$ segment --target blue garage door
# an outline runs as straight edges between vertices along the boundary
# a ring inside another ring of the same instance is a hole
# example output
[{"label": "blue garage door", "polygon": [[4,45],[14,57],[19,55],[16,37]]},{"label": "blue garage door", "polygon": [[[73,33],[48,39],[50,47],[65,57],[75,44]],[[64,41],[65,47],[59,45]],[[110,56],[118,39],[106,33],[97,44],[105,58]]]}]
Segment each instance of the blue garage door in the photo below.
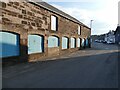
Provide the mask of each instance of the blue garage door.
[{"label": "blue garage door", "polygon": [[85,40],[83,38],[82,41],[82,47],[84,47]]},{"label": "blue garage door", "polygon": [[43,36],[35,35],[28,35],[28,54],[36,53],[40,53],[44,52],[44,40]]},{"label": "blue garage door", "polygon": [[49,36],[48,39],[48,47],[51,47],[49,48],[54,47],[59,47],[59,38],[55,36]]},{"label": "blue garage door", "polygon": [[80,47],[80,38],[77,39],[77,45],[78,43],[77,47]]},{"label": "blue garage door", "polygon": [[75,38],[71,38],[71,48],[75,48],[76,47],[75,44],[76,46]]},{"label": "blue garage door", "polygon": [[88,39],[86,39],[86,46],[88,46]]},{"label": "blue garage door", "polygon": [[0,32],[0,57],[4,57],[17,56],[19,55],[19,36],[20,35],[11,33],[5,32]]},{"label": "blue garage door", "polygon": [[62,37],[62,49],[68,49],[68,44],[69,46],[68,39],[67,37]]}]

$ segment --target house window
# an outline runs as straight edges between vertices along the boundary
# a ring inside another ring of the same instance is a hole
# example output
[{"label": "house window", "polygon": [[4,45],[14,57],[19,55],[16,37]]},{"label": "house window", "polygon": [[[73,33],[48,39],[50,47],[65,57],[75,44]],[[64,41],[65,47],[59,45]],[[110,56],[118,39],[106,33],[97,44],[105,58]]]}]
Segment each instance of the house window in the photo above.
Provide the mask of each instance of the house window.
[{"label": "house window", "polygon": [[43,36],[35,35],[28,35],[28,54],[39,53],[43,53],[44,51],[44,37]]},{"label": "house window", "polygon": [[8,32],[0,32],[0,48],[1,46],[0,51],[0,58],[6,57],[19,56],[19,50],[20,52],[19,47],[20,42],[19,39],[20,41],[20,36],[17,34],[12,33]]},{"label": "house window", "polygon": [[85,45],[85,39],[82,39],[82,44],[81,44],[83,48]]},{"label": "house window", "polygon": [[57,17],[53,16],[51,16],[51,30],[57,31]]},{"label": "house window", "polygon": [[77,45],[78,43],[77,47],[80,47],[80,38],[77,39]]},{"label": "house window", "polygon": [[89,44],[89,42],[87,38],[86,40],[86,46],[90,45]]},{"label": "house window", "polygon": [[78,24],[78,35],[82,34],[80,33],[81,31],[81,28]]},{"label": "house window", "polygon": [[55,36],[49,36],[48,39],[48,47],[51,48],[55,47],[59,47],[59,38]]},{"label": "house window", "polygon": [[71,38],[71,48],[75,48],[76,46],[76,39],[75,38]]},{"label": "house window", "polygon": [[62,37],[62,49],[68,49],[69,47],[69,39],[66,37]]}]

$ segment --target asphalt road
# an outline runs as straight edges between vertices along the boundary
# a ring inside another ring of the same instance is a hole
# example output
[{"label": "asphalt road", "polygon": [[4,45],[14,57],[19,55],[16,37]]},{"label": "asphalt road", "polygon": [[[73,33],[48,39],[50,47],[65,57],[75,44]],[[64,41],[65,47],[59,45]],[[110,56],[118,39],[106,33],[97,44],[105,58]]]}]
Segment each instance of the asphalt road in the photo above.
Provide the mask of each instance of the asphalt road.
[{"label": "asphalt road", "polygon": [[91,49],[80,50],[80,51],[59,57],[59,59],[55,58],[51,58],[52,60],[53,61],[42,62],[30,63],[26,63],[3,68],[3,88],[117,88],[118,86],[118,47],[115,45],[109,45],[97,43],[94,43]]}]

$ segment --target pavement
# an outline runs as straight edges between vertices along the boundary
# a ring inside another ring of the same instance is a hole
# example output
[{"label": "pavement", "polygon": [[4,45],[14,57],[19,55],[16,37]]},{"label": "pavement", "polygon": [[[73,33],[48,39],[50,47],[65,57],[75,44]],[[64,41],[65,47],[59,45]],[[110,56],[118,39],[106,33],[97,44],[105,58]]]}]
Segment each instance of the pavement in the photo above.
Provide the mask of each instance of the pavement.
[{"label": "pavement", "polygon": [[119,51],[118,46],[99,43],[93,43],[92,46],[92,48],[87,48],[84,50],[80,50],[76,52],[62,56],[54,58],[50,58],[51,60],[52,61],[40,62],[26,63],[22,63],[17,65],[6,67],[3,68],[2,78],[3,80],[3,85],[2,83],[3,88],[118,88],[118,63],[118,57]]}]

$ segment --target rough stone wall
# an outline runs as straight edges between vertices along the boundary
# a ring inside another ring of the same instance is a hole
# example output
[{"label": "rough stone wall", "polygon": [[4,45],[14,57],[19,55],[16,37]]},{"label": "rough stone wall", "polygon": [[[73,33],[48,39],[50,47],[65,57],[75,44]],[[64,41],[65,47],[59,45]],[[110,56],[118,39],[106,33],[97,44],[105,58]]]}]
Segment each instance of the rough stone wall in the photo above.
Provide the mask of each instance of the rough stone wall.
[{"label": "rough stone wall", "polygon": [[49,15],[50,17],[50,13],[48,11],[41,8],[37,8],[34,6],[28,3],[24,2],[18,2],[20,3],[16,2],[11,2],[7,3],[2,3],[3,7],[2,8],[2,15],[3,19],[2,17],[3,22],[6,21],[9,23],[18,24],[22,25],[24,28],[29,29],[43,30],[48,29],[49,24],[50,20]]},{"label": "rough stone wall", "polygon": [[81,34],[82,38],[86,38],[85,39],[89,37],[91,34],[91,30],[83,26],[81,28]]},{"label": "rough stone wall", "polygon": [[[78,24],[59,15],[49,11],[49,10],[44,9],[41,7],[36,6],[27,2],[22,2],[18,1],[20,2],[8,2],[10,3],[1,2],[2,6],[0,9],[0,10],[2,13],[0,15],[2,17],[2,21],[0,21],[1,26],[2,24],[2,29],[3,31],[12,32],[16,33],[20,35],[20,54],[19,59],[16,56],[17,59],[21,61],[21,58],[23,61],[27,59],[28,61],[32,60],[36,60],[41,58],[42,57],[46,57],[50,55],[49,53],[51,49],[53,53],[56,52],[58,53],[55,55],[61,54],[67,52],[71,52],[77,50],[78,50],[77,45],[77,38],[87,38],[90,36],[91,32],[89,29],[81,25],[81,35],[78,35]],[[28,40],[28,35],[31,34],[36,34],[44,36],[44,53],[41,53],[29,55],[27,54],[28,46],[27,44]],[[48,38],[50,35],[54,35],[59,37],[60,41],[59,51],[58,48],[54,48],[50,49],[48,47]],[[51,28],[51,15],[55,15],[58,19],[58,31],[52,31]],[[61,41],[62,43],[62,37],[65,36],[69,38],[69,49],[67,50],[61,50],[62,46]],[[76,39],[76,48],[74,49],[70,49],[70,39],[71,37],[75,37]],[[9,59],[8,57],[7,59]]]},{"label": "rough stone wall", "polygon": [[59,29],[58,29],[60,33],[66,35],[71,35],[69,36],[74,35],[78,35],[78,30],[77,32],[78,28],[78,24],[75,23],[71,21],[61,17],[60,19],[59,17]]}]

